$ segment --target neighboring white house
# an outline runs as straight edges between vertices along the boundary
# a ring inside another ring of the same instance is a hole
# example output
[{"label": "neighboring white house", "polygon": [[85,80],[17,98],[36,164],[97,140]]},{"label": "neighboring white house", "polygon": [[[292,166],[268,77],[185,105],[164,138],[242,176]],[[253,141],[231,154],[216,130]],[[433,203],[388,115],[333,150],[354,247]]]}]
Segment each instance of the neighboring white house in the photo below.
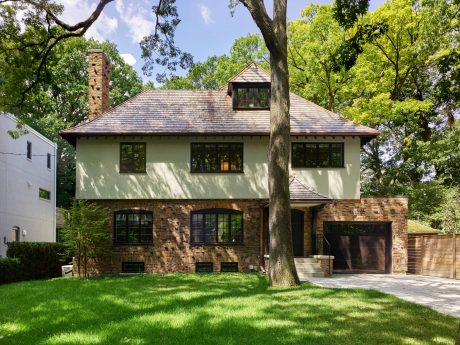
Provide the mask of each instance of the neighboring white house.
[{"label": "neighboring white house", "polygon": [[31,241],[54,242],[56,237],[56,214],[56,155],[57,145],[36,131],[27,126],[22,127],[27,133],[14,140],[7,132],[11,130],[16,130],[17,122],[16,118],[10,114],[0,113],[0,257],[6,257],[7,242],[16,241]]}]

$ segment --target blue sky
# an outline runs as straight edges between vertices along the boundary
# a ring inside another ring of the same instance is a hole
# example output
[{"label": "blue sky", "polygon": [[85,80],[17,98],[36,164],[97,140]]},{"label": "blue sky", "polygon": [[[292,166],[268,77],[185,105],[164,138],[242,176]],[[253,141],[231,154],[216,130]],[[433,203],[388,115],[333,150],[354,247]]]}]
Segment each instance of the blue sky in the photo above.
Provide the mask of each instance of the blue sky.
[{"label": "blue sky", "polygon": [[[242,5],[238,6],[233,17],[230,14],[228,7],[228,0],[177,0],[178,11],[182,20],[176,33],[176,43],[183,50],[192,54],[196,61],[202,61],[211,55],[219,55],[227,53],[234,40],[249,33],[259,32],[248,12]],[[128,63],[132,64],[144,81],[154,79],[143,76],[141,69],[143,64],[139,43],[143,36],[149,33],[156,23],[150,7],[156,2],[156,0],[117,0],[108,5],[96,23],[88,32],[87,36],[100,40],[109,40],[117,44],[119,51]],[[63,15],[64,19],[70,23],[75,23],[87,17],[97,4],[98,0],[60,0],[65,9]],[[300,17],[300,11],[311,3],[330,4],[332,0],[307,1],[303,0],[288,0],[288,20],[294,20]],[[375,9],[385,1],[382,0],[371,0],[371,10]],[[271,7],[271,1],[266,1],[267,7]]]}]

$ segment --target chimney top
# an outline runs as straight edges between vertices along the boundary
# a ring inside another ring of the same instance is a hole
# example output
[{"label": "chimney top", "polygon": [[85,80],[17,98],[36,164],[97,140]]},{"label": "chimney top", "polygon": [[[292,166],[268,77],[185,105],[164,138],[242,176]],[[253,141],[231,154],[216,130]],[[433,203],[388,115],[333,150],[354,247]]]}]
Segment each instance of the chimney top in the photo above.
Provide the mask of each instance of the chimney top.
[{"label": "chimney top", "polygon": [[107,57],[102,49],[89,49],[88,52],[88,117],[90,121],[95,119],[105,112],[109,110],[109,95],[110,73],[110,69],[109,62]]}]

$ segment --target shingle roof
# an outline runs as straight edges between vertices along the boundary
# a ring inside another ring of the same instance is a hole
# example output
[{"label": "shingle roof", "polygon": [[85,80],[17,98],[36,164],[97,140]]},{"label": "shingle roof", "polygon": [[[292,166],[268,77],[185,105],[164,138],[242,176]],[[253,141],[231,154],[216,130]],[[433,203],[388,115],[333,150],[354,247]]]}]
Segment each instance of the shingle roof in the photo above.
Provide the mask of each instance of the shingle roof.
[{"label": "shingle roof", "polygon": [[[270,110],[233,110],[232,99],[225,89],[217,90],[149,90],[142,93],[117,106],[93,120],[62,131],[60,135],[69,140],[80,135],[265,135],[269,135],[270,129]],[[374,129],[352,122],[311,102],[291,93],[290,97],[291,135],[353,135],[374,138],[379,132]],[[271,81],[268,73],[255,64],[251,64],[228,82],[262,82]]]},{"label": "shingle roof", "polygon": [[[84,123],[61,132],[62,136],[66,138],[73,136],[86,135],[189,135],[268,135],[270,131],[270,110],[233,110],[231,97],[224,90],[206,91],[180,90],[173,91],[157,90],[149,90],[134,97],[109,111],[92,121]],[[341,135],[376,136],[379,131],[352,122],[296,95],[291,94],[291,135]]]},{"label": "shingle roof", "polygon": [[240,72],[230,79],[229,82],[233,82],[237,83],[244,82],[257,82],[270,83],[270,77],[269,73],[255,63],[252,63],[247,66]]},{"label": "shingle roof", "polygon": [[295,176],[290,176],[290,185],[289,183],[290,197],[291,201],[315,201],[328,202],[333,200],[315,191],[311,188],[306,185],[302,182]]}]

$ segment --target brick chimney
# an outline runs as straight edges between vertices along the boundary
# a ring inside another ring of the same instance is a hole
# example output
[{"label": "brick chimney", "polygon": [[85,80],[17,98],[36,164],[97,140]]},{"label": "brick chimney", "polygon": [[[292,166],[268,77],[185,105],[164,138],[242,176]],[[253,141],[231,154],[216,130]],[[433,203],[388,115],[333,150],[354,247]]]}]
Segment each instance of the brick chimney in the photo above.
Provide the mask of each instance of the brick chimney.
[{"label": "brick chimney", "polygon": [[109,94],[110,72],[110,68],[108,59],[102,49],[89,49],[88,54],[88,80],[89,84],[88,93],[88,116],[89,120],[93,120],[109,109]]}]

